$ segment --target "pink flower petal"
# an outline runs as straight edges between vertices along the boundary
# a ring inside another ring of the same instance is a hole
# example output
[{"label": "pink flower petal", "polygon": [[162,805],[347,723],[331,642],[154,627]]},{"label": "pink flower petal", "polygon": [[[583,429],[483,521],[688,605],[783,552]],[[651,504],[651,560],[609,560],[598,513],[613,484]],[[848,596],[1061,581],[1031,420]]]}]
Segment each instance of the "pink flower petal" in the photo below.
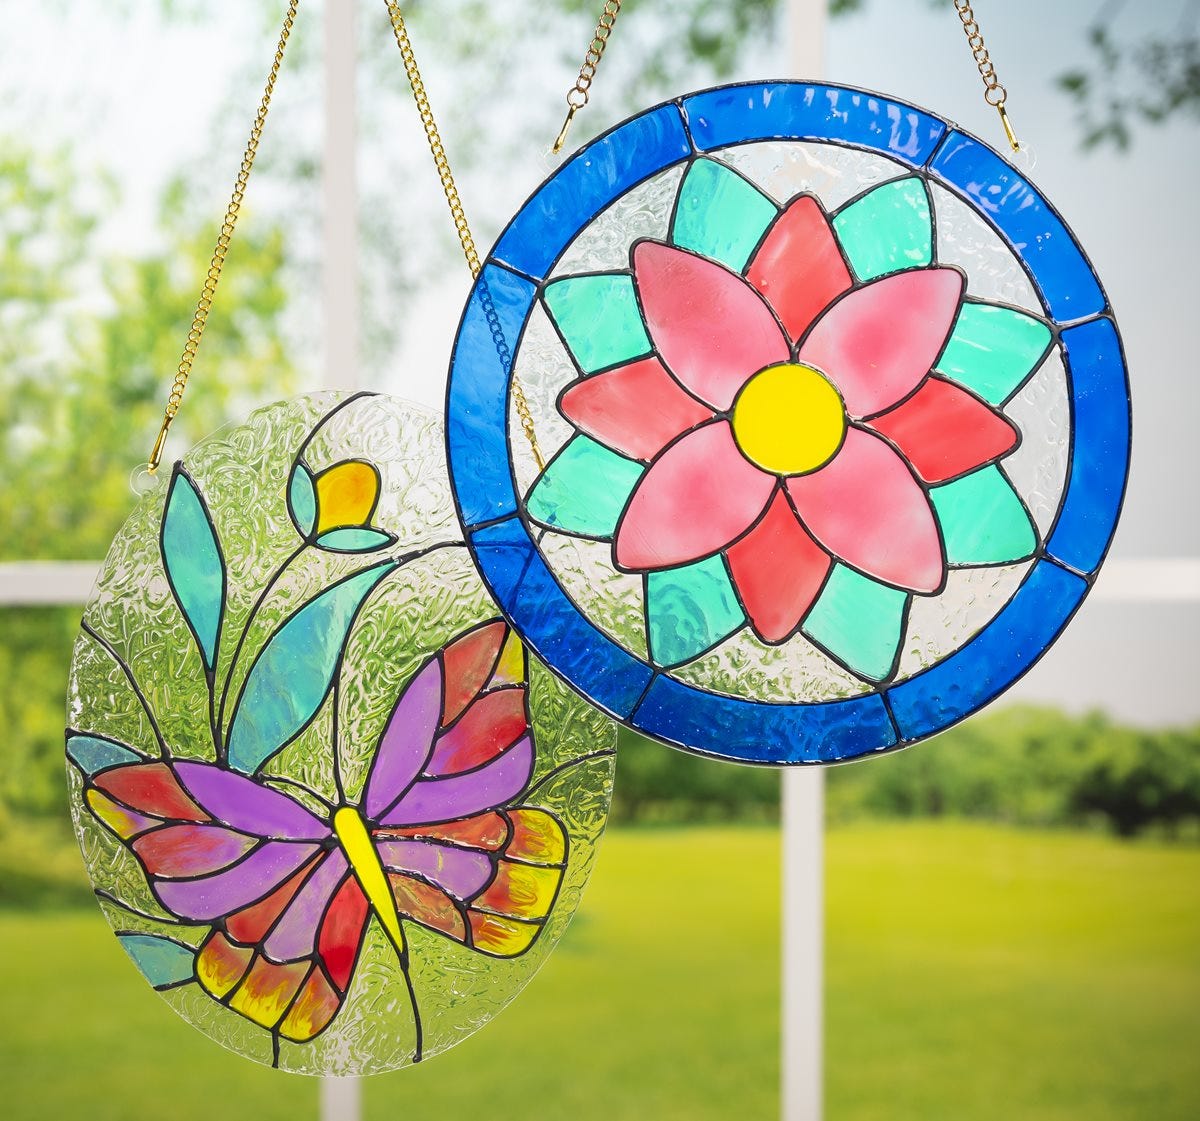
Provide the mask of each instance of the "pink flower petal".
[{"label": "pink flower petal", "polygon": [[762,519],[743,537],[728,548],[727,558],[731,575],[755,633],[767,643],[781,643],[795,630],[820,591],[831,564],[831,558],[812,538],[797,519],[784,493],[779,491]]},{"label": "pink flower petal", "polygon": [[897,407],[871,421],[870,426],[890,439],[925,481],[931,483],[946,481],[1000,458],[1016,446],[1019,434],[1006,418],[963,389],[939,378],[929,378],[914,394]]},{"label": "pink flower petal", "polygon": [[894,405],[913,390],[929,372],[951,332],[961,300],[964,282],[961,273],[949,267],[904,271],[867,284],[838,301],[817,322],[800,347],[799,360],[823,371],[839,389],[850,415],[857,418],[874,415]]},{"label": "pink flower petal", "polygon": [[810,475],[788,478],[786,486],[804,525],[831,554],[864,573],[886,583],[920,593],[933,593],[942,586],[945,568],[940,537],[930,504],[905,461],[880,437],[853,427],[848,429],[843,447],[830,463]]},{"label": "pink flower petal", "polygon": [[670,372],[691,392],[718,410],[727,410],[748,377],[766,367],[789,359],[789,343],[767,304],[742,277],[715,262],[655,241],[641,241],[633,251],[634,278],[649,335]]},{"label": "pink flower petal", "polygon": [[559,404],[563,415],[579,428],[609,447],[632,458],[649,461],[681,433],[712,418],[713,411],[686,393],[666,371],[656,357],[648,357],[574,383],[562,394]]},{"label": "pink flower petal", "polygon": [[820,203],[810,196],[801,196],[788,205],[778,216],[752,259],[746,275],[749,282],[765,296],[793,340],[799,339],[826,306],[851,287],[852,280]]},{"label": "pink flower petal", "polygon": [[738,450],[728,421],[719,420],[684,436],[657,459],[636,486],[621,517],[614,543],[615,564],[627,570],[651,570],[682,564],[711,555],[740,535],[759,517],[771,495],[776,479],[750,464]]}]

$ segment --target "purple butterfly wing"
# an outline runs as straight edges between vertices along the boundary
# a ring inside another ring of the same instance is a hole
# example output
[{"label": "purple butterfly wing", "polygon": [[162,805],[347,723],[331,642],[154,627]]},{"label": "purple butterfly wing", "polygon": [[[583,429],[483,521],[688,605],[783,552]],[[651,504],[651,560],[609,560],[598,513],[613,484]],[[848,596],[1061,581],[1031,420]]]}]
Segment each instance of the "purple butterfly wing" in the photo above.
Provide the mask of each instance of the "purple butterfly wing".
[{"label": "purple butterfly wing", "polygon": [[567,834],[560,820],[542,809],[512,805],[527,789],[534,767],[535,751],[527,707],[526,658],[519,640],[502,620],[492,620],[463,634],[439,654],[443,667],[441,714],[431,733],[427,722],[421,729],[420,765],[401,792],[382,811],[369,799],[376,850],[388,877],[399,915],[493,957],[513,957],[526,951],[536,940],[554,904],[566,868]]},{"label": "purple butterfly wing", "polygon": [[153,890],[163,905],[175,915],[191,921],[210,922],[245,908],[270,894],[320,851],[319,845],[268,841],[258,846],[246,857],[223,871],[194,879],[174,880],[153,876]]},{"label": "purple butterfly wing", "polygon": [[261,837],[291,841],[319,841],[329,836],[329,826],[287,795],[236,772],[209,763],[180,761],[174,764],[174,770],[189,794],[212,817],[238,831]]},{"label": "purple butterfly wing", "polygon": [[196,954],[196,980],[210,995],[248,1019],[282,1037],[298,1041],[309,1040],[326,1028],[341,1006],[360,947],[367,916],[366,903],[340,850],[329,846],[331,827],[284,793],[211,763],[136,762],[108,768],[88,778],[85,794],[90,811],[137,855],[153,892],[166,909],[184,920],[209,923],[214,927]]},{"label": "purple butterfly wing", "polygon": [[412,679],[399,698],[378,745],[366,786],[364,808],[368,817],[376,819],[397,801],[425,766],[437,733],[443,705],[443,675],[440,660],[435,656]]},{"label": "purple butterfly wing", "polygon": [[420,777],[409,790],[383,817],[381,824],[388,826],[405,826],[455,820],[505,805],[524,790],[531,776],[534,758],[532,738],[526,734],[488,763],[467,772],[439,777]]}]

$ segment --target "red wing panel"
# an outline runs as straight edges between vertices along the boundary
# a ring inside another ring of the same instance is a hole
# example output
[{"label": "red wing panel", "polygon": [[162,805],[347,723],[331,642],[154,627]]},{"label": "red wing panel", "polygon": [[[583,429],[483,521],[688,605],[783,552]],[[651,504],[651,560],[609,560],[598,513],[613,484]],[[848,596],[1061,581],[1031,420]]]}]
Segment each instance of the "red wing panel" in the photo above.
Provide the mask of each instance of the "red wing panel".
[{"label": "red wing panel", "polygon": [[356,879],[350,873],[335,893],[322,921],[317,941],[317,951],[334,985],[342,995],[346,991],[360,950],[368,914],[368,903]]},{"label": "red wing panel", "polygon": [[146,763],[116,767],[99,774],[94,781],[94,785],[117,801],[139,812],[167,819],[207,823],[211,819],[184,791],[172,771],[164,763]]}]

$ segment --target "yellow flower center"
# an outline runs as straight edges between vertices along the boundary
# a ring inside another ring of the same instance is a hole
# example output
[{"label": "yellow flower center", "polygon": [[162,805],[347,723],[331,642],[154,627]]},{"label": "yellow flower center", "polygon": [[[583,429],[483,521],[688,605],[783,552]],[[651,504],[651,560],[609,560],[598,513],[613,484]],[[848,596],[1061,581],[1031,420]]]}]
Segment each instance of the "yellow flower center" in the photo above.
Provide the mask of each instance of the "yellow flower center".
[{"label": "yellow flower center", "polygon": [[785,363],[769,367],[754,375],[740,391],[733,408],[732,427],[739,448],[749,460],[766,471],[782,475],[796,475],[812,472],[829,461],[841,446],[846,428],[846,413],[839,394],[826,377],[815,368],[800,363]]}]

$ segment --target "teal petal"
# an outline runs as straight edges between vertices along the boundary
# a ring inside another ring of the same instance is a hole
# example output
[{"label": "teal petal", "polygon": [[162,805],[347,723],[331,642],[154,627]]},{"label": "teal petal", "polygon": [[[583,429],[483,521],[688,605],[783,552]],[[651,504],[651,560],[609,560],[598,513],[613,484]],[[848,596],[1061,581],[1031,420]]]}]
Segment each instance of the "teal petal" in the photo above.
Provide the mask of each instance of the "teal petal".
[{"label": "teal petal", "polygon": [[968,388],[993,405],[1000,405],[1019,387],[1044,358],[1052,342],[1052,332],[1043,321],[1012,309],[983,303],[965,302],[962,307],[948,342],[937,364],[937,370]]},{"label": "teal petal", "polygon": [[576,435],[558,454],[546,468],[529,494],[526,507],[531,518],[543,525],[573,535],[600,538],[611,538],[630,494],[645,471],[644,466],[621,456],[584,435]]},{"label": "teal petal", "polygon": [[327,532],[316,539],[315,544],[320,548],[335,552],[354,553],[373,551],[387,546],[395,542],[397,537],[389,533],[367,527],[338,528]]},{"label": "teal petal", "polygon": [[647,354],[651,348],[636,299],[632,277],[624,273],[569,277],[549,283],[543,293],[548,311],[575,359],[583,371],[591,373]]},{"label": "teal petal", "polygon": [[231,725],[228,744],[228,764],[234,769],[250,775],[308,725],[329,693],[351,625],[367,595],[397,564],[387,560],[347,578],[308,601],[273,634],[255,662],[242,689]]},{"label": "teal petal", "polygon": [[311,475],[304,463],[297,463],[293,470],[289,484],[288,498],[290,511],[294,521],[303,537],[307,537],[311,534],[317,518],[317,503],[314,483]]},{"label": "teal petal", "polygon": [[914,176],[882,184],[839,212],[831,224],[857,278],[866,281],[900,270],[928,266],[932,261],[932,227],[928,196],[921,181]]},{"label": "teal petal", "polygon": [[740,628],[745,622],[745,615],[738,601],[721,557],[715,556],[680,568],[648,573],[646,594],[649,650],[653,661],[662,666],[675,666],[691,660]]},{"label": "teal petal", "polygon": [[930,494],[935,513],[941,526],[948,563],[961,565],[1010,563],[1029,558],[1037,548],[1037,534],[1026,509],[999,467],[991,465],[943,486],[932,488]]},{"label": "teal petal", "polygon": [[195,950],[167,938],[146,934],[119,934],[117,938],[134,963],[155,989],[171,987],[195,979]]},{"label": "teal petal", "polygon": [[110,740],[99,737],[84,735],[74,735],[67,738],[66,749],[68,757],[89,777],[99,771],[109,767],[121,764],[143,762],[143,757],[125,746]]},{"label": "teal petal", "polygon": [[725,165],[709,159],[698,159],[692,165],[681,184],[672,230],[672,240],[676,245],[721,262],[738,273],[742,271],[766,229],[778,213],[777,205],[752,184]]},{"label": "teal petal", "polygon": [[892,674],[903,635],[908,594],[877,582],[839,563],[833,569],[820,595],[803,624],[803,632],[859,676],[872,681],[882,681]]},{"label": "teal petal", "polygon": [[207,669],[213,669],[225,597],[226,575],[220,547],[205,504],[181,465],[177,465],[172,479],[164,513],[161,537],[162,556],[171,590],[193,633]]}]

